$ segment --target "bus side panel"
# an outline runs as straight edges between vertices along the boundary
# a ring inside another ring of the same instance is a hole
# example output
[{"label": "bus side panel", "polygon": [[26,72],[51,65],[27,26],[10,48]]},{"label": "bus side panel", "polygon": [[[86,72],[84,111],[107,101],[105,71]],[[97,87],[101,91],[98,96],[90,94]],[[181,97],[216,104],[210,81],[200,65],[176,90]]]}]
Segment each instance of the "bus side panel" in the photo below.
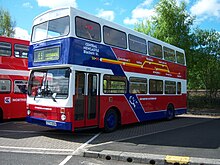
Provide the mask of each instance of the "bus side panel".
[{"label": "bus side panel", "polygon": [[100,123],[99,127],[102,128],[104,127],[104,120],[106,112],[111,108],[113,108],[113,107],[118,109],[121,115],[121,122],[122,126],[124,124],[134,123],[138,122],[138,118],[136,116],[134,112],[131,108],[129,104],[123,94],[123,96],[108,95],[110,96],[100,96]]},{"label": "bus side panel", "polygon": [[175,110],[176,109],[186,109],[187,105],[186,104],[186,94],[182,94],[184,95],[170,95],[158,96],[154,95],[142,96],[138,96],[138,98],[140,101],[143,107],[145,112],[152,112],[164,110],[167,110],[167,108],[169,104],[173,104]]},{"label": "bus side panel", "polygon": [[10,84],[11,84],[9,93],[0,93],[0,108],[2,109],[3,113],[3,119],[21,118],[25,118],[26,114],[26,94],[18,93],[14,93],[14,81],[17,80],[26,80],[27,82],[27,77],[19,76],[13,76],[1,75],[0,78],[0,80],[10,80]]},{"label": "bus side panel", "polygon": [[[100,128],[104,128],[104,121],[105,113],[111,108],[116,108],[120,111],[121,117],[121,125],[126,124],[145,121],[150,120],[166,118],[167,108],[170,103],[174,106],[176,116],[177,115],[185,113],[186,113],[187,109],[186,100],[186,94],[182,94],[184,95],[174,96],[162,96],[164,95],[158,96],[144,95],[136,97],[139,101],[132,102],[132,100],[127,99],[123,96],[101,96],[100,107]],[[137,104],[133,108],[133,103]],[[134,108],[136,107],[137,109]]]}]

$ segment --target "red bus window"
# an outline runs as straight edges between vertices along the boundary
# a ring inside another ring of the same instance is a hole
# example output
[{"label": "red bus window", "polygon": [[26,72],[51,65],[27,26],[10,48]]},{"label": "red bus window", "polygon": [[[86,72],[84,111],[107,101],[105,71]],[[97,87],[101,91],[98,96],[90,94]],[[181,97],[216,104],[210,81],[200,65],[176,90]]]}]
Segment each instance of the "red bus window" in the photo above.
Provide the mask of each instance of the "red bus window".
[{"label": "red bus window", "polygon": [[15,44],[14,49],[15,58],[16,57],[23,58],[27,58],[28,56],[28,49],[29,47],[25,45]]},{"label": "red bus window", "polygon": [[11,48],[12,48],[11,44],[9,43],[4,42],[0,42],[0,56],[11,56],[12,52]]},{"label": "red bus window", "polygon": [[23,80],[15,80],[14,83],[14,93],[21,93],[26,94],[27,92],[27,81]]},{"label": "red bus window", "polygon": [[9,80],[0,80],[0,93],[10,93],[11,89],[11,81]]}]

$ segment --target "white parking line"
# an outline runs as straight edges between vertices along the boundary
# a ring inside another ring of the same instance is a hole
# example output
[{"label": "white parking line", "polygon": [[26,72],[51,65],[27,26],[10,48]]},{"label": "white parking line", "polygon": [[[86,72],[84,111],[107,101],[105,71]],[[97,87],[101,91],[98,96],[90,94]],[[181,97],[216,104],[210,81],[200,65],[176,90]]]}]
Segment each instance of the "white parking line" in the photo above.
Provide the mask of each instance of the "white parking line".
[{"label": "white parking line", "polygon": [[84,148],[84,147],[90,143],[100,135],[102,133],[99,133],[97,134],[87,141],[87,142],[83,144],[75,150],[72,154],[73,155],[68,155],[59,165],[65,165],[72,157],[74,155],[78,153],[79,151],[80,150]]}]

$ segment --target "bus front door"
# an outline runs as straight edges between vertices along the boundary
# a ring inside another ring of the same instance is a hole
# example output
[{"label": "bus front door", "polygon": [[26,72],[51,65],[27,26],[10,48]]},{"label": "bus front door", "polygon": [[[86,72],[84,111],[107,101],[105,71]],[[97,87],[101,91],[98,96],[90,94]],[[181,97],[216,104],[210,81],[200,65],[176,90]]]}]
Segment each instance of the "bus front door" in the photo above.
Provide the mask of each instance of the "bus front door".
[{"label": "bus front door", "polygon": [[96,126],[98,125],[98,120],[99,100],[99,75],[94,73],[76,72],[75,79],[75,87],[74,106],[74,117],[73,128]]}]

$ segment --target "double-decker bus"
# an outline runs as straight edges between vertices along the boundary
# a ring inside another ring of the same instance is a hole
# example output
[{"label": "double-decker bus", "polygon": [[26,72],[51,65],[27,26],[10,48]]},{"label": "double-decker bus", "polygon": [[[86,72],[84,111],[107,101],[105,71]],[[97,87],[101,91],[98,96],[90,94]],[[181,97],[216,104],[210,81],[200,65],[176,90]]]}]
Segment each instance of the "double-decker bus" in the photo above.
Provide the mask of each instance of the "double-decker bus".
[{"label": "double-decker bus", "polygon": [[26,118],[26,107],[27,87],[28,77],[29,73],[28,68],[28,55],[29,41],[19,39],[11,38],[0,36],[0,122],[5,119],[20,118]]},{"label": "double-decker bus", "polygon": [[103,128],[107,133],[114,130],[120,125],[164,118],[171,119],[180,114],[186,113],[187,109],[186,98],[186,63],[184,50],[148,36],[84,12],[70,7],[50,10],[40,15],[34,19],[33,24],[32,35],[29,52],[29,62],[30,76],[28,84],[27,111],[27,121],[33,123],[54,128],[74,131],[76,129],[87,127],[94,127]]}]

